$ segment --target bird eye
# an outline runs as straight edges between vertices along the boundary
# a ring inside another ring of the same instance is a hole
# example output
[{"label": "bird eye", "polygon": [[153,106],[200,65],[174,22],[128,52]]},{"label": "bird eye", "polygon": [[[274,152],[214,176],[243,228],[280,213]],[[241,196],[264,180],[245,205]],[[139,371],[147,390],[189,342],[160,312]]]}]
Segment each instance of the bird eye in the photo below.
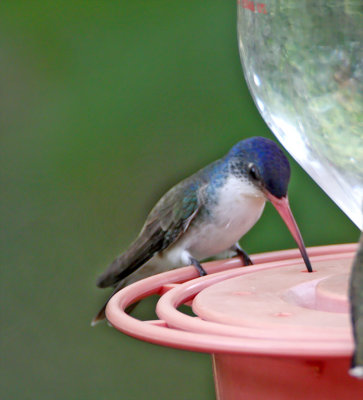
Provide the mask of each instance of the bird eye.
[{"label": "bird eye", "polygon": [[252,163],[251,162],[248,166],[249,174],[253,180],[260,180],[260,175],[256,166]]}]

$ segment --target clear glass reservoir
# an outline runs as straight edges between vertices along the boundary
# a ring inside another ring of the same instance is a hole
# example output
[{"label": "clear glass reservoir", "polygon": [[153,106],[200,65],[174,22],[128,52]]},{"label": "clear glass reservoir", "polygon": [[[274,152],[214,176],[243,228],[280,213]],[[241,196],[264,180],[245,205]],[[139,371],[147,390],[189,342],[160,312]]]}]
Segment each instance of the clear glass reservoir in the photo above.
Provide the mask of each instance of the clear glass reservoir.
[{"label": "clear glass reservoir", "polygon": [[362,0],[267,0],[263,1],[238,0],[238,30],[239,48],[245,76],[257,107],[272,131],[288,151],[361,230],[363,230],[362,202],[363,198],[363,6]]}]

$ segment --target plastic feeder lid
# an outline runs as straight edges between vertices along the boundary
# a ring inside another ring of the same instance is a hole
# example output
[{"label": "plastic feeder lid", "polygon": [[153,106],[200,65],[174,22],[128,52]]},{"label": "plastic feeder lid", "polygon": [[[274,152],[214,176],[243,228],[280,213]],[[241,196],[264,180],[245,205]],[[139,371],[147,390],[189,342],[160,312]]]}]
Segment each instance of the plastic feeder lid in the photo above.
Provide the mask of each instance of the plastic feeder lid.
[{"label": "plastic feeder lid", "polygon": [[[349,272],[356,245],[339,245],[307,249],[315,272],[308,274],[297,250],[292,250],[262,254],[252,257],[256,265],[242,268],[238,258],[204,264],[208,273],[206,277],[197,278],[193,267],[182,268],[154,276],[135,283],[118,292],[110,301],[106,311],[108,320],[119,330],[134,337],[154,343],[189,350],[213,353],[236,353],[290,356],[303,356],[346,357],[352,354],[353,342],[350,325],[347,293]],[[151,321],[140,321],[123,312],[127,306],[140,299],[156,293],[161,295],[156,310],[159,320]],[[191,304],[196,317],[184,314],[176,308],[185,303]]]}]

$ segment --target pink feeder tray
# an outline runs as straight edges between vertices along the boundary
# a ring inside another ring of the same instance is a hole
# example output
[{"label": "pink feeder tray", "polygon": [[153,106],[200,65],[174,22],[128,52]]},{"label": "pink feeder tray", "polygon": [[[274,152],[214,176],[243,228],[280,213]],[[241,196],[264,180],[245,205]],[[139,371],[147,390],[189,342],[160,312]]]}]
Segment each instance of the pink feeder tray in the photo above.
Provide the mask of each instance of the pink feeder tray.
[{"label": "pink feeder tray", "polygon": [[[238,258],[207,263],[203,265],[209,275],[199,278],[193,267],[181,268],[154,276],[135,283],[118,292],[109,302],[106,312],[109,322],[117,329],[136,338],[157,344],[187,350],[212,353],[217,399],[222,400],[288,400],[363,399],[363,382],[349,376],[350,360],[353,350],[353,344],[347,295],[349,274],[354,254],[358,247],[354,244],[309,248],[308,253],[315,272],[308,273],[297,249],[260,254],[252,257],[255,265],[243,268]],[[150,321],[140,321],[125,313],[125,309],[134,302],[154,294],[160,295],[156,310],[159,319]],[[191,305],[195,317],[184,314],[177,309],[182,304]]]}]

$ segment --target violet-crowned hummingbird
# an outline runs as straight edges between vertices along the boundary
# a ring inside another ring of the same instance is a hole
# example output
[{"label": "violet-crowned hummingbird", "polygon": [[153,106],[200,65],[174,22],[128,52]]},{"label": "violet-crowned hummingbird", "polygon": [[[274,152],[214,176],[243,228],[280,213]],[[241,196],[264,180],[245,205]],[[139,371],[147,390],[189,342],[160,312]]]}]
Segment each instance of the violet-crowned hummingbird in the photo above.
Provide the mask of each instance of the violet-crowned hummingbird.
[{"label": "violet-crowned hummingbird", "polygon": [[[110,287],[114,289],[112,295],[129,284],[146,277],[168,270],[187,265],[193,265],[201,276],[206,274],[199,261],[229,250],[234,252],[241,257],[245,265],[252,264],[250,258],[239,245],[238,241],[259,219],[264,208],[266,200],[270,201],[280,214],[298,245],[308,271],[313,271],[299,230],[289,206],[287,191],[290,175],[290,165],[285,155],[273,141],[262,137],[252,137],[238,143],[222,158],[214,162],[172,187],[157,203],[151,211],[139,235],[126,251],[116,258],[110,266],[97,280],[97,286],[101,288]],[[106,303],[92,320],[92,325],[105,318]]]}]

